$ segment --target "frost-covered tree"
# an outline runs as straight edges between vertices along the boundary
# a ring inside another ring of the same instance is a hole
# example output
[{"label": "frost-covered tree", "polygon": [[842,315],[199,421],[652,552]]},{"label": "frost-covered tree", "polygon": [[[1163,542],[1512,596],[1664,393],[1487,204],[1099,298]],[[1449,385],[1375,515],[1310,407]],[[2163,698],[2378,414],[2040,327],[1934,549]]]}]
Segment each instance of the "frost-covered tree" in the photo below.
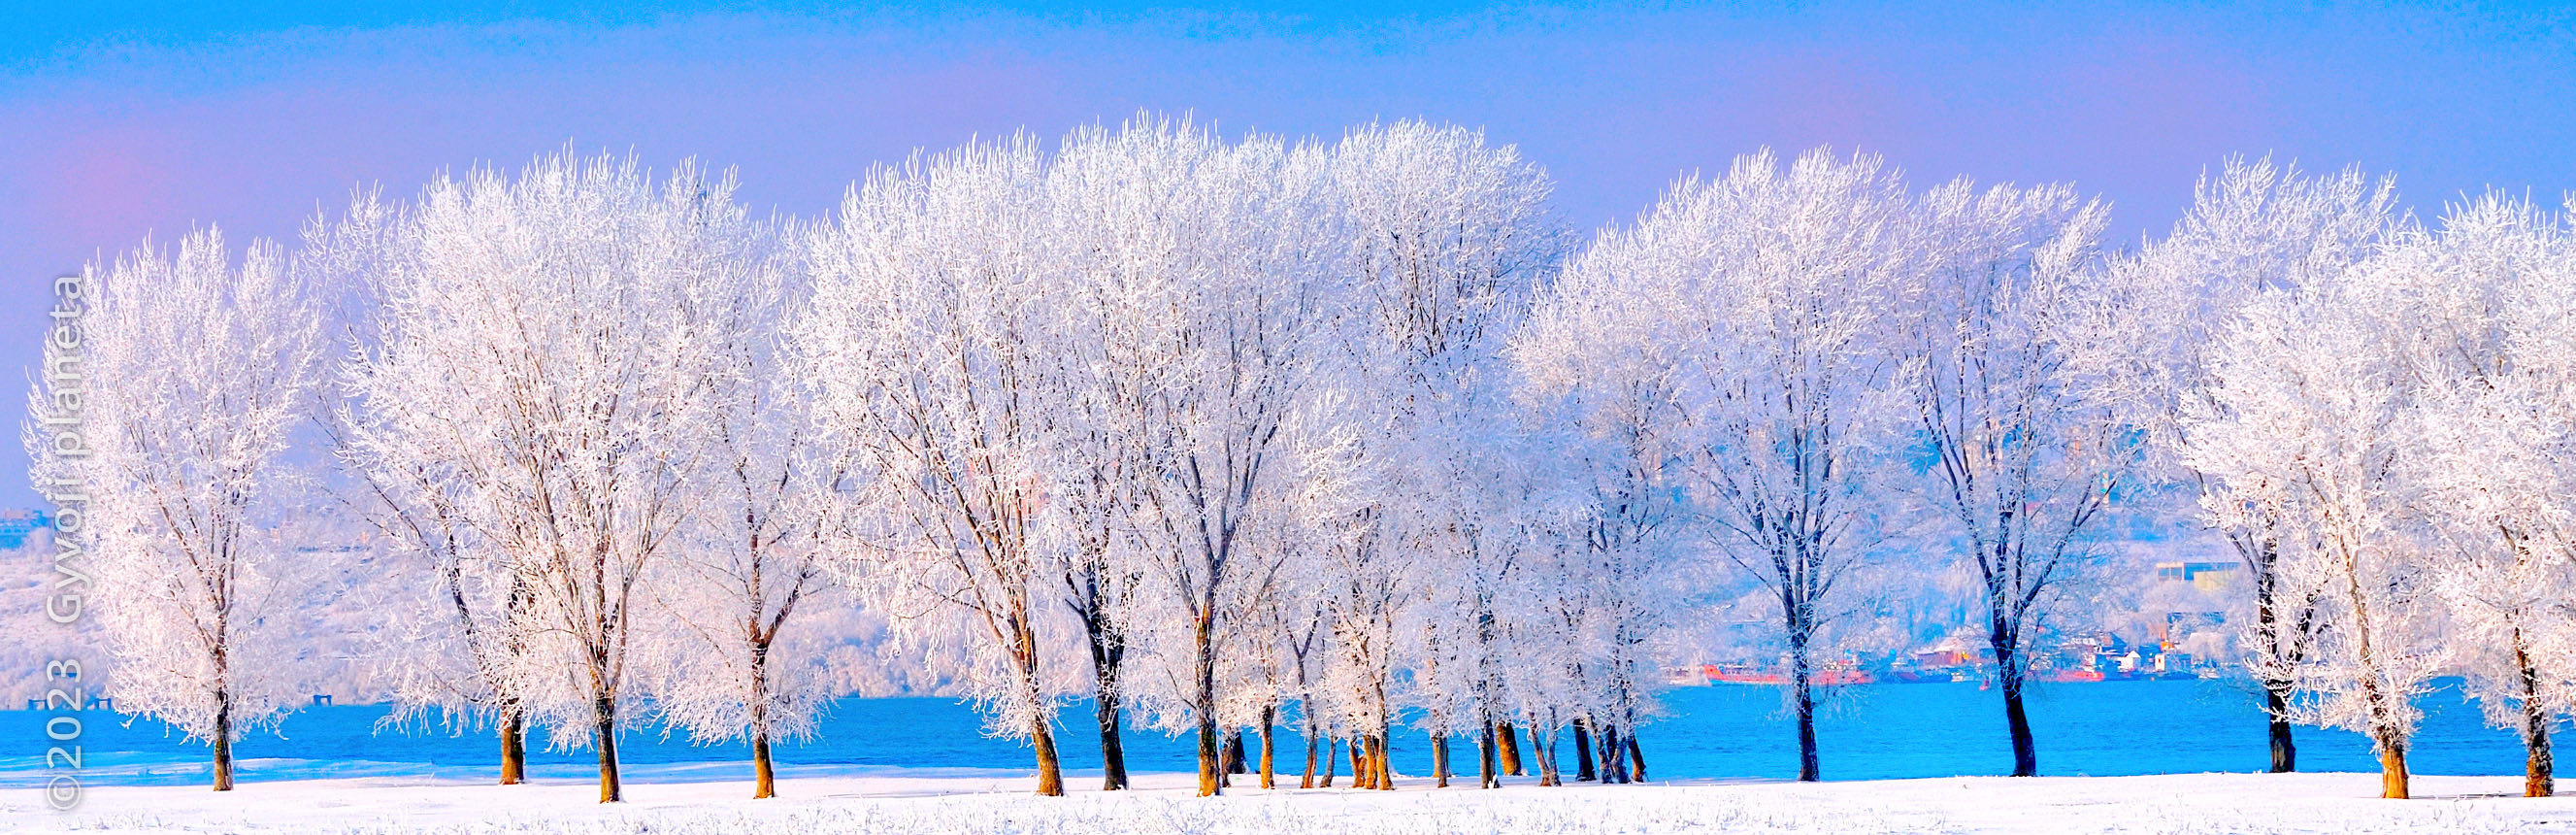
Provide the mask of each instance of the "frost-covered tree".
[{"label": "frost-covered tree", "polygon": [[2562,498],[2576,488],[2576,400],[2568,338],[2576,318],[2576,247],[2563,224],[2523,201],[2491,194],[2447,213],[2437,235],[2415,239],[2382,258],[2372,275],[2388,282],[2389,303],[2373,325],[2404,337],[2398,348],[2413,388],[2417,436],[2400,476],[2420,483],[2420,510],[2443,538],[2422,553],[2448,614],[2450,665],[2463,673],[2491,723],[2516,731],[2526,746],[2526,796],[2554,794],[2551,729],[2576,703],[2576,660],[2565,652],[2576,628],[2576,553],[2567,546],[2576,524]]},{"label": "frost-covered tree", "polygon": [[[1778,634],[1788,650],[1790,695],[1800,746],[1800,780],[1818,780],[1812,687],[1823,628],[1848,605],[1845,586],[1864,567],[1883,496],[1873,492],[1897,412],[1884,403],[1896,362],[1886,343],[1890,313],[1914,304],[1916,234],[1912,201],[1896,174],[1872,156],[1843,159],[1818,150],[1784,166],[1768,152],[1739,158],[1722,179],[1683,179],[1632,227],[1610,231],[1570,263],[1555,293],[1542,304],[1519,352],[1538,387],[1581,397],[1593,437],[1619,454],[1598,491],[1603,509],[1655,503],[1668,491],[1686,491],[1701,538],[1775,602]],[[1635,542],[1656,513],[1625,519],[1604,512],[1602,546]],[[1615,572],[1591,581],[1635,589],[1643,580]]]},{"label": "frost-covered tree", "polygon": [[2108,212],[2064,186],[1974,188],[1957,180],[1921,197],[1922,301],[1902,323],[1903,385],[1912,397],[1923,466],[1918,489],[1946,522],[1944,530],[1977,576],[1988,644],[1994,654],[2016,777],[2037,774],[2037,750],[2023,701],[2029,644],[2044,606],[2098,554],[2090,541],[2134,455],[2133,435],[2102,405],[2090,400],[2068,357],[2066,320],[2095,264],[2094,243]]},{"label": "frost-covered tree", "polygon": [[683,531],[658,596],[668,609],[644,660],[654,673],[654,706],[662,718],[700,743],[744,741],[752,748],[755,799],[775,796],[772,741],[809,738],[830,685],[822,637],[813,633],[813,609],[842,602],[826,570],[831,545],[862,479],[841,449],[824,442],[810,411],[814,377],[785,345],[788,321],[805,302],[806,284],[777,224],[741,225],[741,261],[709,276],[707,292],[693,302],[704,310],[702,336],[717,353],[703,398],[713,433],[694,479],[695,517]]},{"label": "frost-covered tree", "polygon": [[44,344],[46,373],[31,399],[33,423],[52,432],[27,434],[37,484],[82,484],[90,498],[81,521],[61,526],[89,536],[95,582],[91,594],[117,666],[103,689],[123,712],[156,719],[212,745],[214,790],[233,789],[232,743],[254,728],[273,725],[295,704],[308,649],[299,610],[314,585],[313,557],[294,547],[306,531],[297,519],[304,484],[291,463],[326,351],[315,297],[291,279],[285,252],[273,243],[254,241],[236,265],[220,231],[211,228],[184,236],[175,253],[150,244],[84,269],[74,287],[81,309],[70,345],[55,337]]},{"label": "frost-covered tree", "polygon": [[1044,466],[1052,489],[1044,511],[1051,535],[1049,581],[1079,626],[1090,662],[1094,717],[1102,749],[1104,789],[1124,789],[1128,781],[1121,730],[1138,695],[1152,688],[1130,685],[1130,666],[1148,637],[1139,631],[1160,595],[1147,588],[1146,540],[1137,527],[1142,481],[1150,466],[1145,403],[1164,384],[1160,317],[1139,314],[1167,305],[1157,273],[1136,270],[1156,257],[1155,242],[1168,240],[1156,180],[1125,170],[1112,150],[1096,142],[1067,147],[1072,163],[1051,165],[1044,176],[1049,301],[1036,311],[1050,337],[1047,349],[1032,356],[1051,406],[1034,417],[1045,422]]},{"label": "frost-covered tree", "polygon": [[[1675,603],[1681,590],[1679,549],[1695,515],[1671,481],[1670,459],[1651,452],[1649,429],[1628,421],[1643,414],[1625,408],[1593,413],[1584,429],[1604,434],[1566,444],[1577,510],[1560,520],[1576,532],[1575,541],[1563,546],[1552,574],[1565,578],[1551,601],[1577,654],[1581,684],[1571,691],[1601,764],[1601,781],[1626,784],[1636,778],[1636,729],[1658,709],[1651,691],[1659,685],[1653,644],[1689,612]],[[1497,730],[1498,769],[1517,774],[1515,746]],[[1791,698],[1804,698],[1808,691],[1792,688]]]},{"label": "frost-covered tree", "polygon": [[1048,285],[1046,196],[1041,154],[1032,138],[971,145],[872,174],[845,199],[837,220],[817,231],[809,252],[817,281],[815,313],[799,330],[822,387],[818,410],[825,425],[873,471],[883,519],[861,535],[866,547],[855,573],[862,586],[900,616],[896,623],[926,642],[955,642],[969,665],[964,677],[993,731],[1032,740],[1038,765],[1038,794],[1064,793],[1051,724],[1056,697],[1042,675],[1042,618],[1053,610],[1041,510],[1050,484],[1046,370]]},{"label": "frost-covered tree", "polygon": [[[1409,121],[1356,128],[1331,150],[1331,185],[1355,276],[1331,382],[1351,444],[1367,495],[1352,496],[1346,519],[1350,532],[1326,549],[1327,602],[1353,670],[1364,670],[1365,714],[1350,719],[1382,737],[1392,717],[1386,686],[1401,667],[1428,698],[1418,701],[1440,754],[1450,734],[1498,725],[1508,734],[1513,715],[1490,678],[1494,645],[1480,628],[1443,643],[1449,624],[1425,623],[1464,618],[1489,625],[1508,548],[1500,547],[1513,497],[1496,483],[1513,465],[1504,429],[1513,425],[1503,348],[1538,287],[1550,280],[1566,245],[1566,233],[1545,207],[1551,186],[1543,172],[1509,147],[1487,147],[1480,132]],[[1438,684],[1464,682],[1466,703],[1438,699]],[[1445,655],[1451,662],[1445,672],[1431,665]]]},{"label": "frost-covered tree", "polygon": [[1334,245],[1324,150],[1257,135],[1229,145],[1200,125],[1142,116],[1118,130],[1085,129],[1065,139],[1055,164],[1059,175],[1084,181],[1080,200],[1114,204],[1139,221],[1103,243],[1125,267],[1112,275],[1136,306],[1115,312],[1125,322],[1110,353],[1124,361],[1107,372],[1134,395],[1138,553],[1153,600],[1138,620],[1173,677],[1166,716],[1193,725],[1199,737],[1200,794],[1218,791],[1220,671],[1244,621],[1275,573],[1277,550],[1258,551],[1244,536],[1291,482],[1291,441],[1334,294]]},{"label": "frost-covered tree", "polygon": [[398,259],[417,253],[403,247],[404,204],[387,204],[372,191],[359,193],[339,219],[317,217],[308,222],[294,264],[297,279],[332,301],[326,320],[344,349],[339,382],[316,404],[343,477],[324,482],[385,543],[388,573],[353,582],[381,588],[385,628],[373,633],[366,657],[397,707],[384,723],[394,727],[433,718],[453,733],[487,725],[499,736],[499,784],[510,785],[524,781],[526,715],[522,685],[532,675],[529,643],[516,634],[530,598],[506,551],[492,547],[467,518],[468,484],[442,461],[438,445],[394,434],[386,422],[393,416],[358,399],[368,386],[358,377],[378,367],[371,359],[383,356],[384,294],[403,271]]},{"label": "frost-covered tree", "polygon": [[2264,160],[2229,159],[2215,177],[2202,177],[2184,217],[2169,235],[2114,263],[2067,329],[2077,334],[2065,342],[2092,386],[2090,396],[2113,407],[2122,421],[2147,435],[2147,462],[2166,479],[2184,485],[2203,520],[2226,539],[2247,567],[2253,598],[2246,637],[2266,703],[2271,771],[2295,771],[2296,751],[2287,709],[2290,681],[2260,678],[2261,671],[2293,667],[2307,650],[2306,626],[2313,622],[2310,601],[2282,583],[2278,571],[2282,485],[2249,478],[2222,480],[2182,464],[2181,417],[2188,409],[2206,415],[2216,408],[2208,396],[2222,328],[2262,291],[2298,287],[2341,273],[2372,252],[2394,227],[2394,190],[2388,179],[2366,179],[2356,168],[2319,176]]},{"label": "frost-covered tree", "polygon": [[1138,464],[1132,429],[1132,393],[1106,384],[1095,372],[1112,364],[1101,351],[1108,341],[1091,337],[1112,324],[1096,318],[1102,306],[1075,304],[1057,308],[1073,315],[1059,323],[1053,361],[1042,375],[1052,394],[1045,420],[1052,490],[1042,522],[1050,533],[1049,562],[1041,571],[1079,626],[1088,654],[1095,722],[1102,752],[1104,790],[1128,788],[1122,731],[1126,718],[1127,695],[1123,680],[1127,667],[1133,606],[1144,580],[1130,518],[1134,490],[1128,479]]},{"label": "frost-covered tree", "polygon": [[2382,764],[2384,797],[2408,797],[2407,752],[2420,711],[2413,702],[2442,661],[2425,531],[2411,513],[2420,487],[2401,471],[2415,439],[2411,386],[2398,344],[2405,336],[2391,330],[2404,301],[2387,272],[2404,267],[2383,259],[2296,287],[2261,290],[2219,337],[2204,399],[2186,407],[2181,425],[2186,465],[2222,483],[2221,497],[2270,492],[2279,586],[2313,602],[2314,629],[2300,658],[2257,657],[2258,675],[2290,685],[2283,714],[2296,721],[2351,730],[2371,738]]},{"label": "frost-covered tree", "polygon": [[[1490,617],[1479,616],[1477,639],[1504,647],[1489,653],[1488,687],[1502,691],[1541,736],[1570,729],[1579,781],[1625,782],[1634,773],[1607,749],[1630,747],[1619,730],[1634,723],[1613,721],[1637,704],[1634,678],[1628,671],[1637,643],[1620,641],[1620,621],[1661,625],[1662,612],[1632,608],[1626,589],[1601,582],[1625,574],[1605,570],[1640,564],[1607,559],[1623,554],[1650,557],[1642,565],[1658,565],[1659,523],[1672,504],[1646,493],[1627,501],[1601,487],[1623,483],[1600,472],[1605,448],[1550,420],[1518,439],[1525,450],[1512,456],[1523,466],[1501,489],[1519,492],[1519,506],[1511,518],[1510,535],[1496,542],[1514,552],[1500,581],[1503,605]],[[1488,784],[1498,763],[1490,762],[1499,751],[1487,750]],[[1542,783],[1553,766],[1551,754],[1542,766]],[[1639,601],[1658,600],[1649,589]]]},{"label": "frost-covered tree", "polygon": [[653,586],[700,497],[693,480],[716,425],[706,406],[714,378],[725,370],[705,317],[752,261],[746,214],[732,199],[733,182],[683,166],[658,183],[628,159],[543,156],[514,178],[489,170],[434,180],[411,210],[384,282],[382,347],[353,372],[362,406],[380,417],[359,424],[378,450],[407,444],[440,478],[451,478],[475,535],[508,557],[510,593],[527,596],[496,640],[526,642],[531,658],[517,689],[530,720],[551,728],[557,745],[592,745],[598,754],[602,803],[621,799],[615,740],[637,693],[629,685],[638,620],[654,617]]}]

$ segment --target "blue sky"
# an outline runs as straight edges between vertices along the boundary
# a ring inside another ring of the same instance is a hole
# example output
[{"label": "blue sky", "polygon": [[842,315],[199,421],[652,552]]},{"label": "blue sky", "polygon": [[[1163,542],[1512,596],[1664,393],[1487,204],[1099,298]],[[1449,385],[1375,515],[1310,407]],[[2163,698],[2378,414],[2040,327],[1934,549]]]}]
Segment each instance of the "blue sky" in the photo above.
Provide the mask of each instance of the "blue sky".
[{"label": "blue sky", "polygon": [[[0,368],[31,366],[51,275],[116,250],[217,222],[234,238],[292,235],[299,220],[367,182],[405,196],[430,174],[484,163],[511,166],[563,145],[633,152],[659,167],[689,156],[740,170],[747,200],[786,212],[821,213],[869,166],[970,138],[1025,129],[1044,137],[1147,109],[1193,112],[1226,128],[1327,136],[1367,119],[1421,117],[1484,127],[1553,171],[1563,212],[1584,229],[1632,217],[1680,172],[1720,169],[1740,152],[1825,146],[1881,152],[1921,183],[1965,175],[1984,181],[2070,181],[2113,202],[2118,242],[2170,227],[2199,172],[2230,154],[2274,154],[2310,165],[2391,172],[2419,212],[2493,186],[2555,202],[2576,183],[2576,12],[2531,5],[1945,4],[1930,12],[1887,3],[1592,7],[1458,2],[1336,5],[1123,3],[1071,9],[1024,2],[842,9],[819,3],[301,3],[28,5],[0,11],[0,323]],[[21,449],[0,450],[0,507],[32,506]]]}]

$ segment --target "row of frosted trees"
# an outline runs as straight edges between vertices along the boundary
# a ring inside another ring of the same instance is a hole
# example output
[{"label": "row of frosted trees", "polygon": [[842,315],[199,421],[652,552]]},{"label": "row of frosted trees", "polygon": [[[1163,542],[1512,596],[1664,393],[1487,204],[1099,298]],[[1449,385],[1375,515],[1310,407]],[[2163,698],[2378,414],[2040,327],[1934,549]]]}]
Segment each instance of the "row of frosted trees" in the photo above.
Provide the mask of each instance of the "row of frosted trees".
[{"label": "row of frosted trees", "polygon": [[32,407],[38,484],[88,484],[98,607],[118,663],[110,694],[214,744],[218,789],[230,786],[229,743],[285,714],[323,644],[304,615],[325,595],[385,613],[383,628],[342,640],[407,713],[497,735],[503,783],[520,781],[529,731],[598,752],[602,800],[618,799],[618,731],[652,718],[707,742],[749,742],[760,797],[772,793],[771,743],[807,737],[850,662],[828,620],[864,610],[980,708],[990,733],[1029,740],[1042,794],[1063,793],[1056,736],[1068,697],[1092,699],[1108,789],[1126,786],[1120,735],[1137,726],[1195,735],[1202,795],[1244,770],[1273,786],[1279,723],[1302,723],[1304,785],[1329,784],[1346,743],[1355,786],[1393,788],[1387,746],[1400,731],[1428,736],[1437,780],[1529,771],[1556,785],[1567,746],[1579,779],[1642,780],[1657,670],[1724,599],[1751,600],[1786,669],[1804,780],[1819,778],[1814,711],[1822,661],[1884,617],[1884,592],[1946,563],[1974,577],[2019,775],[2039,768],[2021,691],[2032,645],[2104,555],[2112,515],[2175,506],[2240,549],[2256,581],[2244,638],[2274,717],[2275,769],[2292,768],[2288,721],[2362,729],[2379,745],[2400,795],[2411,701],[2436,670],[2467,670],[2491,713],[2531,741],[2534,793],[2547,792],[2547,728],[2569,709],[2567,565],[2552,498],[2565,472],[2551,342],[2576,312],[2563,224],[2505,199],[2463,207],[2431,233],[2394,214],[2386,186],[2231,164],[2169,237],[2126,255],[2101,250],[2105,208],[2065,186],[1914,189],[1872,156],[1743,157],[1719,179],[1685,179],[1639,219],[1575,251],[1539,168],[1472,131],[1409,122],[1360,128],[1331,143],[1219,137],[1200,125],[1148,116],[1062,138],[982,141],[871,172],[826,220],[753,218],[728,179],[685,166],[657,179],[626,160],[549,155],[512,177],[485,169],[312,221],[295,250],[256,242],[238,263],[211,230],[88,270],[81,344],[51,345]]}]

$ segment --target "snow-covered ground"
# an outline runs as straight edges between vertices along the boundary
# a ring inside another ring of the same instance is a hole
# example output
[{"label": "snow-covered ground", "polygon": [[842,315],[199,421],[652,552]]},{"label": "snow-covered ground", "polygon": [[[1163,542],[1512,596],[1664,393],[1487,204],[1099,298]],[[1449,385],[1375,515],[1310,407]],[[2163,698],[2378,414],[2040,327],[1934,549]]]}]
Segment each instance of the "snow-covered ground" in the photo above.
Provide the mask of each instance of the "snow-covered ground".
[{"label": "snow-covered ground", "polygon": [[1188,774],[1143,775],[1140,790],[1119,794],[1078,790],[1066,799],[1032,797],[1026,777],[953,771],[783,778],[778,800],[750,801],[746,782],[630,783],[627,803],[602,807],[591,784],[559,779],[515,788],[404,777],[245,783],[229,795],[183,787],[98,787],[77,812],[57,813],[42,809],[33,790],[14,790],[0,797],[0,831],[425,832],[711,833],[724,832],[897,833],[1662,833],[2182,833],[2576,833],[2576,798],[2523,799],[2515,777],[2418,777],[2416,801],[2379,801],[2376,774],[2201,774],[2134,777],[1954,778],[1831,783],[1727,782],[1544,788],[1519,783],[1497,791],[1437,790],[1410,779],[1394,792],[1239,790],[1215,800],[1190,797]]}]

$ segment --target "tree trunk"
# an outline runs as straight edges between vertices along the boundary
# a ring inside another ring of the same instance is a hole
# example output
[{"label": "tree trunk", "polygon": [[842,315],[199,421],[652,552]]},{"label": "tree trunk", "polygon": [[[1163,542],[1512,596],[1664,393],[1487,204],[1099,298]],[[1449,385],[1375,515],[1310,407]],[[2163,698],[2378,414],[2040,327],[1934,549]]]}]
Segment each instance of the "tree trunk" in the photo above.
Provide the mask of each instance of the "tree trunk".
[{"label": "tree trunk", "polygon": [[1064,792],[1059,754],[1046,716],[1040,715],[1033,721],[1032,740],[1039,772],[1038,777],[1037,794],[1044,796],[1063,796]]},{"label": "tree trunk", "polygon": [[[1087,638],[1095,676],[1095,718],[1099,727],[1104,775],[1104,792],[1128,788],[1129,780],[1124,760],[1122,732],[1123,716],[1123,698],[1119,683],[1125,648],[1123,633],[1117,631],[1095,605],[1084,618]],[[1091,599],[1097,600],[1096,585]]]},{"label": "tree trunk", "polygon": [[1597,728],[1596,742],[1598,749],[1601,781],[1606,784],[1625,784],[1630,782],[1620,740],[1621,728],[1613,727]]},{"label": "tree trunk", "polygon": [[751,647],[752,663],[752,698],[750,702],[750,725],[753,731],[752,748],[755,777],[755,799],[774,798],[774,773],[772,765],[767,710],[770,696],[766,673],[766,660],[769,650],[769,643],[758,639],[756,625]]},{"label": "tree trunk", "polygon": [[[1385,710],[1386,702],[1382,694],[1379,700],[1381,708],[1379,731],[1376,738],[1376,766],[1379,779],[1377,787],[1381,790],[1395,790],[1391,765],[1391,748],[1392,744],[1391,721],[1392,712]],[[1383,694],[1383,685],[1379,689]]]},{"label": "tree trunk", "polygon": [[2554,795],[2554,771],[2550,732],[2550,719],[2546,707],[2535,700],[2527,700],[2524,706],[2524,738],[2527,751],[2525,797],[2548,797]]},{"label": "tree trunk", "polygon": [[1790,684],[1793,692],[1793,710],[1799,747],[1799,771],[1797,780],[1803,782],[1815,782],[1820,780],[1819,756],[1815,731],[1814,702],[1810,661],[1804,639],[1796,634],[1800,631],[1793,628],[1791,653],[1792,669]]},{"label": "tree trunk", "polygon": [[755,799],[766,799],[775,797],[773,765],[770,740],[766,731],[756,731],[752,741],[753,762],[755,774]]},{"label": "tree trunk", "polygon": [[1218,731],[1215,714],[1215,665],[1211,610],[1203,603],[1194,623],[1196,692],[1193,706],[1197,715],[1198,796],[1216,796],[1221,788],[1220,780]]},{"label": "tree trunk", "polygon": [[1647,782],[1647,764],[1635,735],[1633,731],[1624,737],[1626,753],[1633,766],[1632,780],[1638,782]]},{"label": "tree trunk", "polygon": [[[1304,732],[1305,758],[1301,789],[1314,789],[1317,775],[1319,739],[1310,721]],[[1301,713],[1306,709],[1301,703]]]},{"label": "tree trunk", "polygon": [[2549,735],[2549,722],[2545,708],[2533,705],[2525,705],[2525,737],[2527,752],[2525,797],[2549,797],[2554,795],[2553,755]]},{"label": "tree trunk", "polygon": [[2296,750],[2291,722],[2286,718],[2287,696],[2284,688],[2277,688],[2267,683],[2265,687],[2266,712],[2269,726],[2270,773],[2290,773],[2296,771]]},{"label": "tree trunk", "polygon": [[1449,784],[1450,769],[1449,756],[1449,740],[1444,734],[1434,731],[1431,735],[1435,788],[1447,788]]},{"label": "tree trunk", "polygon": [[750,627],[751,681],[751,697],[749,705],[755,785],[754,799],[774,798],[774,781],[769,734],[768,710],[771,694],[766,667],[766,660],[770,651],[770,643],[761,637],[758,624],[754,623]]},{"label": "tree trunk", "polygon": [[1578,756],[1578,769],[1577,780],[1583,782],[1596,781],[1596,776],[1592,748],[1591,736],[1587,730],[1588,720],[1578,717],[1573,724],[1574,747]]},{"label": "tree trunk", "polygon": [[1114,693],[1097,699],[1095,717],[1098,725],[1104,766],[1104,791],[1114,791],[1128,788],[1129,780],[1124,761],[1121,728],[1123,721],[1123,711]]},{"label": "tree trunk", "polygon": [[2523,736],[2527,751],[2525,797],[2547,797],[2554,795],[2554,766],[2549,732],[2551,721],[2550,711],[2538,692],[2540,688],[2539,677],[2520,630],[2517,626],[2512,633],[2513,648],[2518,670],[2523,711]]},{"label": "tree trunk", "polygon": [[[2251,547],[2246,560],[2255,580],[2257,634],[2271,645],[2260,648],[2272,660],[2280,660],[2281,622],[2277,599],[2278,577],[2274,564],[2276,556],[2271,545],[2267,542]],[[2289,682],[2264,681],[2271,773],[2290,773],[2296,771],[2296,751],[2291,722],[2285,717],[2290,691]]]},{"label": "tree trunk", "polygon": [[1502,773],[1514,776],[1522,776],[1524,772],[1515,729],[1511,722],[1499,722],[1495,730],[1498,751],[1499,765]]},{"label": "tree trunk", "polygon": [[232,705],[228,691],[219,688],[215,693],[216,705],[215,727],[212,742],[213,768],[213,790],[220,792],[232,791],[234,786],[233,761],[231,747],[232,727],[231,709]]},{"label": "tree trunk", "polygon": [[594,728],[599,767],[600,803],[622,802],[622,790],[615,744],[616,723],[614,698],[600,694],[594,698]]},{"label": "tree trunk", "polygon": [[1395,786],[1392,779],[1390,748],[1391,739],[1383,732],[1372,740],[1373,755],[1372,760],[1375,777],[1375,788],[1379,790],[1394,790]]},{"label": "tree trunk", "polygon": [[1533,726],[1529,730],[1532,754],[1538,765],[1541,786],[1560,786],[1561,780],[1557,767],[1554,747],[1549,739],[1543,738],[1537,727]]},{"label": "tree trunk", "polygon": [[1482,727],[1478,739],[1479,773],[1479,788],[1490,789],[1499,787],[1498,754],[1494,736],[1494,726],[1490,723],[1480,723]]},{"label": "tree trunk", "polygon": [[514,785],[522,783],[525,778],[525,716],[513,707],[500,727],[501,762],[500,785]]},{"label": "tree trunk", "polygon": [[1274,789],[1276,705],[1265,705],[1262,711],[1262,724],[1260,732],[1260,748],[1259,767],[1260,787],[1266,790]]},{"label": "tree trunk", "polygon": [[2383,744],[2378,754],[2382,767],[2383,799],[2409,799],[2409,776],[2404,746],[2400,744]]},{"label": "tree trunk", "polygon": [[1240,727],[1229,731],[1227,735],[1223,755],[1225,770],[1228,774],[1248,774],[1246,747]]},{"label": "tree trunk", "polygon": [[2404,697],[2383,692],[2380,685],[2379,668],[2370,641],[2373,624],[2357,568],[2358,558],[2350,549],[2343,551],[2341,577],[2356,639],[2354,649],[2362,674],[2360,683],[2367,711],[2368,724],[2382,764],[2383,798],[2404,799],[2409,796],[2404,737],[2395,732],[2395,709],[2388,703],[2394,698]]},{"label": "tree trunk", "polygon": [[2006,626],[1999,617],[1991,623],[1990,644],[1998,660],[1997,674],[2004,704],[2010,743],[2014,763],[2011,777],[2037,776],[2035,743],[2023,699],[2023,677],[2017,652],[2018,637],[2007,634]]},{"label": "tree trunk", "polygon": [[[1333,788],[1339,760],[1342,741],[1338,738],[1334,738],[1329,741],[1323,761],[1323,770],[1319,787],[1326,788]],[[1310,739],[1310,748],[1313,743]]]},{"label": "tree trunk", "polygon": [[1373,771],[1368,762],[1369,757],[1366,751],[1365,737],[1354,737],[1350,741],[1349,747],[1350,763],[1352,767],[1352,788],[1365,789],[1373,788]]}]

